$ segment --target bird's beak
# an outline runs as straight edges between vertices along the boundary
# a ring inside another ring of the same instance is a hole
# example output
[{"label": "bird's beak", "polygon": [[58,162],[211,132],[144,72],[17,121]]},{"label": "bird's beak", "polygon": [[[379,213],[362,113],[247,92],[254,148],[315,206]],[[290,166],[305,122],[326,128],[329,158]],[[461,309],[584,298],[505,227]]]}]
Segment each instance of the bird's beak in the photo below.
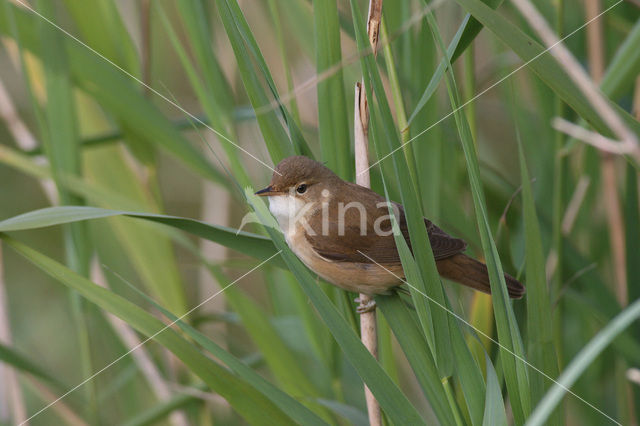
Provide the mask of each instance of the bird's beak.
[{"label": "bird's beak", "polygon": [[255,195],[262,196],[272,196],[281,194],[281,192],[277,191],[276,191],[271,187],[273,186],[269,186],[265,188],[256,192],[255,191]]}]

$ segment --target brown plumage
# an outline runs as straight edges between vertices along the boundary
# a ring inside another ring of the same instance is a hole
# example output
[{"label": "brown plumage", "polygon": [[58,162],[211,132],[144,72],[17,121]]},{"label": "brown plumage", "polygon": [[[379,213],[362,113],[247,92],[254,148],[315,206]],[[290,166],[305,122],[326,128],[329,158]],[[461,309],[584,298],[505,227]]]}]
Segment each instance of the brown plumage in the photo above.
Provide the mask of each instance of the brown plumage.
[{"label": "brown plumage", "polygon": [[[306,157],[296,156],[284,159],[277,166],[270,185],[256,194],[269,197],[270,208],[278,220],[289,246],[308,267],[331,283],[351,291],[368,294],[382,294],[403,282],[397,277],[404,278],[400,259],[392,232],[388,207],[383,197],[367,188],[342,180],[329,169],[321,164]],[[461,239],[452,237],[427,219],[424,219],[438,271],[442,277],[490,294],[490,287],[487,269],[484,264],[462,253],[468,245]],[[411,244],[404,212],[401,205],[393,202],[393,207],[399,220],[399,227],[410,248],[415,249]],[[513,298],[521,298],[525,291],[524,286],[510,275],[505,274],[509,295]]]}]

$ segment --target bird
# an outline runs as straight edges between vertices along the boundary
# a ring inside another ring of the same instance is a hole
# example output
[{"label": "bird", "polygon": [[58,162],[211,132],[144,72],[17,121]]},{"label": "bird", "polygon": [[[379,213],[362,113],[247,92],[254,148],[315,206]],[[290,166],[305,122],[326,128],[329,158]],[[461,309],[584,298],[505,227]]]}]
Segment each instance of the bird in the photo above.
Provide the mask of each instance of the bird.
[{"label": "bird", "polygon": [[[345,290],[370,296],[390,294],[394,289],[405,283],[405,276],[393,233],[389,204],[385,198],[368,188],[342,179],[322,163],[304,156],[292,156],[283,159],[276,165],[270,184],[255,194],[268,198],[269,209],[276,219],[290,249],[306,266],[323,279]],[[492,293],[486,264],[463,253],[468,244],[462,239],[451,236],[425,217],[424,221],[439,276],[485,293]],[[404,209],[399,203],[391,202],[391,206],[402,234],[412,252],[417,248],[411,245]],[[506,272],[504,275],[509,297],[519,299],[525,294],[525,286]]]}]

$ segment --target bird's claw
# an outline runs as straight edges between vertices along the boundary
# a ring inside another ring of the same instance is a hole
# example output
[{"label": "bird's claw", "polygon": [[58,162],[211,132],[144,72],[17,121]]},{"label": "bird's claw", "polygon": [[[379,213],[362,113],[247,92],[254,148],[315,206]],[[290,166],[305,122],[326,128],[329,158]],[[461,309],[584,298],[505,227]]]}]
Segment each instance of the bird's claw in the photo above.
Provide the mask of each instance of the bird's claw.
[{"label": "bird's claw", "polygon": [[359,305],[356,309],[357,313],[359,314],[363,314],[369,312],[371,312],[375,310],[377,305],[376,304],[375,300],[371,299],[369,299],[365,301],[362,301],[359,297],[355,299],[354,298],[354,302],[359,303]]}]

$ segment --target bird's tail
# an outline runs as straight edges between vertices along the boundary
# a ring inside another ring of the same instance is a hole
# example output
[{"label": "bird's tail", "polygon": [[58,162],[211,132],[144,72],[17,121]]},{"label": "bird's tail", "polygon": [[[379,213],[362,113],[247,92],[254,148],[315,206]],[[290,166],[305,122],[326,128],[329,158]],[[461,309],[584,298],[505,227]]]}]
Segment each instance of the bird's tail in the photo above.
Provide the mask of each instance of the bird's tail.
[{"label": "bird's tail", "polygon": [[[488,272],[486,265],[481,262],[463,254],[456,254],[456,255],[436,261],[438,270],[441,276],[448,279],[483,292],[490,294],[491,290]],[[517,280],[508,274],[504,273],[508,293],[511,298],[521,298],[527,289]]]}]

